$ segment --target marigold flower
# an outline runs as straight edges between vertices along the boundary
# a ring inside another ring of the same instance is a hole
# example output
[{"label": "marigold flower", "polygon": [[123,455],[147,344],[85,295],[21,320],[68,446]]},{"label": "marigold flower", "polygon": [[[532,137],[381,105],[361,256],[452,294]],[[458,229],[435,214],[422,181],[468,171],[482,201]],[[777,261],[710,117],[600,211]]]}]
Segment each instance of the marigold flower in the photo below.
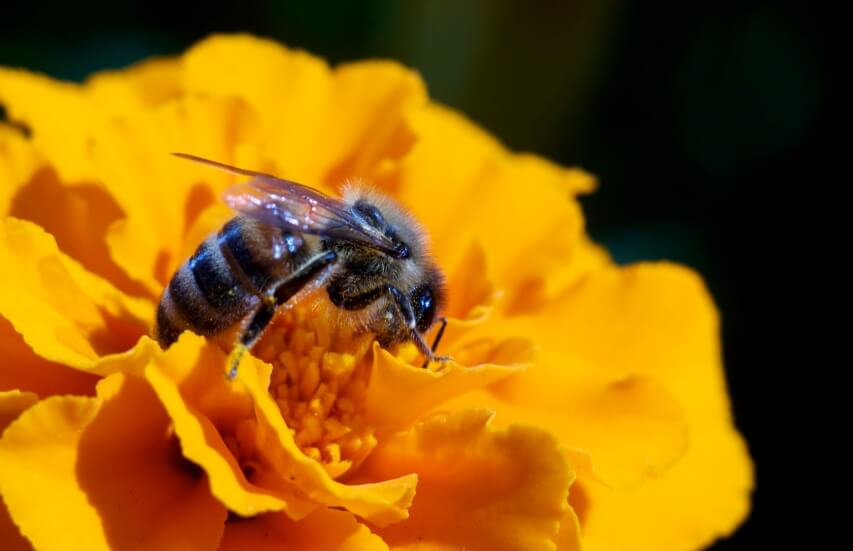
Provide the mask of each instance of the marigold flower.
[{"label": "marigold flower", "polygon": [[[352,63],[331,70],[322,60],[249,36],[214,36],[177,58],[151,60],[126,70],[98,74],[77,86],[20,70],[0,69],[0,102],[17,125],[0,122],[0,347],[0,496],[0,541],[3,549],[396,549],[573,550],[695,550],[734,530],[748,512],[753,470],[743,441],[733,428],[720,359],[717,313],[698,276],[684,268],[663,262],[618,267],[586,237],[577,195],[594,189],[594,179],[580,170],[561,168],[534,156],[514,154],[458,114],[429,101],[419,76],[391,62]],[[427,227],[435,256],[449,277],[449,323],[441,352],[455,359],[442,368],[421,369],[413,346],[384,350],[368,338],[332,330],[314,310],[300,305],[279,316],[233,382],[224,376],[225,355],[217,344],[187,332],[166,352],[150,338],[157,299],[171,274],[203,238],[230,217],[217,197],[234,178],[173,158],[169,151],[184,151],[302,181],[331,193],[347,178],[362,178],[399,199]]]}]

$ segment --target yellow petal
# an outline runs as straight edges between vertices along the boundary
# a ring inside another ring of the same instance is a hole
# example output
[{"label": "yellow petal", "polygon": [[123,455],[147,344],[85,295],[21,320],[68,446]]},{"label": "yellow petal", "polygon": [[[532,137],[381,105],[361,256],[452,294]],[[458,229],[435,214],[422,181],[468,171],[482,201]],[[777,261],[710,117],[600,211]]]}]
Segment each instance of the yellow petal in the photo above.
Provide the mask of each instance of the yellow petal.
[{"label": "yellow petal", "polygon": [[63,180],[71,182],[96,181],[97,174],[91,166],[91,142],[85,138],[92,134],[92,129],[100,123],[98,113],[79,86],[54,80],[45,76],[25,71],[0,67],[0,105],[4,105],[11,120],[23,122],[32,132],[36,148],[57,170]]},{"label": "yellow petal", "polygon": [[29,542],[21,533],[10,517],[8,511],[3,503],[2,496],[0,496],[0,543],[2,543],[4,551],[30,551],[33,549]]},{"label": "yellow petal", "polygon": [[691,425],[691,445],[685,456],[658,479],[649,480],[629,492],[620,492],[585,479],[581,483],[587,502],[583,523],[584,548],[591,551],[618,549],[626,551],[643,551],[652,548],[662,551],[678,551],[704,548],[716,539],[730,535],[749,513],[753,474],[745,443],[731,427],[719,424],[715,426]]},{"label": "yellow petal", "polygon": [[27,180],[22,182],[10,200],[8,215],[36,223],[56,238],[59,249],[82,264],[86,269],[108,280],[128,294],[144,296],[147,290],[133,280],[113,260],[107,245],[106,236],[110,227],[124,216],[122,211],[104,188],[96,183],[79,183],[69,185],[60,181],[54,169],[45,167],[37,171]]},{"label": "yellow petal", "polygon": [[17,390],[33,392],[42,398],[57,394],[94,395],[98,376],[46,360],[36,355],[7,320],[0,317],[0,379],[0,390]]},{"label": "yellow petal", "polygon": [[[211,493],[230,510],[242,516],[250,516],[269,511],[285,511],[294,516],[304,516],[314,509],[316,505],[288,494],[257,486],[246,479],[239,465],[223,440],[221,434],[233,434],[239,422],[253,415],[254,411],[251,397],[238,386],[229,383],[223,373],[222,368],[226,361],[223,353],[214,345],[195,335],[186,332],[167,352],[154,358],[145,369],[145,376],[155,391],[172,420],[185,457],[202,468],[209,478]],[[243,369],[252,369],[251,365],[244,365]]]},{"label": "yellow petal", "polygon": [[[582,549],[581,532],[579,520],[573,508],[569,507],[560,523],[560,527],[557,535],[555,538],[556,547],[557,551],[579,551]],[[575,487],[570,488],[570,494],[575,491]]]},{"label": "yellow petal", "polygon": [[[582,235],[583,219],[578,205],[568,191],[577,177],[577,171],[568,171],[530,155],[512,155],[491,137],[458,114],[436,104],[409,114],[409,122],[417,138],[415,145],[383,185],[397,189],[401,200],[428,229],[436,255],[443,265],[455,266],[470,240],[479,241],[490,254],[494,273],[500,277],[501,286],[509,288],[535,273],[561,263]],[[550,247],[532,247],[547,240]]]},{"label": "yellow petal", "polygon": [[0,216],[8,215],[8,210],[14,196],[18,189],[31,178],[42,165],[41,158],[28,140],[24,137],[19,129],[0,122]]},{"label": "yellow petal", "polygon": [[517,426],[499,430],[490,427],[491,413],[481,409],[436,416],[394,435],[381,443],[358,472],[358,480],[392,476],[413,471],[418,473],[420,481],[409,519],[375,531],[394,549],[425,549],[518,550],[556,550],[555,538],[568,507],[565,499],[574,476],[553,436],[539,429]]},{"label": "yellow petal", "polygon": [[25,410],[38,401],[38,396],[34,393],[15,390],[0,391],[0,435],[5,428]]},{"label": "yellow petal", "polygon": [[[695,549],[706,545],[717,537],[731,533],[748,513],[753,478],[751,463],[744,443],[732,426],[719,347],[719,329],[715,308],[699,278],[687,269],[665,264],[640,264],[624,270],[599,272],[566,296],[563,304],[566,339],[574,352],[586,359],[588,367],[616,379],[630,372],[656,377],[679,402],[690,435],[686,455],[657,479],[648,480],[630,492],[617,492],[585,479],[580,486],[587,502],[582,518],[586,549]],[[624,530],[612,531],[614,525],[625,526]]]},{"label": "yellow petal", "polygon": [[688,269],[668,263],[643,263],[620,269],[610,269],[597,272],[569,291],[544,314],[543,321],[558,324],[566,346],[590,372],[616,381],[633,374],[649,376],[661,381],[682,405],[690,423],[696,416],[725,421],[731,419],[721,360],[718,319],[715,308],[700,278]]},{"label": "yellow petal", "polygon": [[458,409],[484,405],[499,413],[494,421],[498,427],[519,422],[551,430],[564,445],[576,451],[571,461],[582,460],[577,468],[589,465],[597,477],[610,485],[628,487],[635,485],[644,477],[656,475],[682,456],[687,445],[687,432],[682,408],[663,384],[649,377],[624,375],[621,379],[608,377],[589,366],[565,344],[569,340],[558,317],[529,316],[509,319],[496,319],[468,331],[455,346],[464,349],[467,343],[492,340],[498,342],[513,335],[531,340],[537,345],[537,352],[528,369],[498,382],[487,388],[463,395],[440,407]]},{"label": "yellow petal", "polygon": [[495,288],[494,278],[482,245],[478,241],[473,241],[462,256],[459,263],[449,275],[447,286],[448,290],[447,304],[445,308],[445,316],[460,319],[472,319],[482,313],[484,308],[491,306],[497,297],[498,292]]},{"label": "yellow petal", "polygon": [[139,63],[131,67],[116,71],[105,71],[97,73],[88,78],[85,85],[86,90],[102,111],[116,114],[125,113],[132,110],[155,106],[176,98],[181,94],[181,68],[178,60],[171,58],[152,58]]},{"label": "yellow petal", "polygon": [[147,110],[133,111],[117,115],[100,129],[94,139],[96,144],[93,157],[99,176],[126,218],[112,225],[106,237],[113,259],[153,294],[158,295],[177,266],[186,259],[176,255],[183,247],[186,232],[203,208],[219,200],[220,192],[234,179],[228,175],[168,155],[173,151],[196,153],[214,159],[231,162],[241,144],[256,141],[256,120],[246,107],[235,100],[219,100],[198,96],[185,96]]},{"label": "yellow petal", "polygon": [[437,372],[409,365],[374,343],[374,362],[367,394],[365,410],[366,421],[378,427],[382,433],[401,429],[433,408],[461,394],[488,385],[524,369],[524,364],[505,365],[487,364],[465,367],[452,361],[448,362]]},{"label": "yellow petal", "polygon": [[271,368],[264,363],[262,372],[241,368],[237,379],[247,387],[254,400],[261,436],[266,445],[259,451],[282,477],[312,500],[330,507],[340,507],[381,526],[406,518],[408,508],[414,495],[417,479],[416,475],[405,473],[396,478],[384,477],[371,482],[357,485],[343,484],[332,479],[320,463],[303,454],[295,442],[293,435],[286,425],[276,404],[270,396],[268,389]]},{"label": "yellow petal", "polygon": [[90,273],[59,251],[53,238],[36,225],[10,217],[0,224],[0,265],[15,266],[15,270],[5,270],[0,273],[0,286],[15,291],[0,294],[0,315],[10,322],[36,354],[48,360],[81,369],[103,374],[119,368],[127,368],[132,364],[137,365],[158,348],[151,339],[141,338],[150,324],[153,308],[149,301],[129,298],[100,277]]},{"label": "yellow petal", "polygon": [[271,171],[278,175],[331,191],[346,178],[368,177],[382,160],[400,157],[410,145],[411,138],[404,124],[402,112],[425,101],[424,85],[416,74],[390,62],[375,62],[346,65],[332,72],[324,61],[300,51],[289,50],[273,42],[245,35],[212,36],[197,44],[183,57],[184,81],[188,91],[224,98],[240,98],[259,118],[265,140],[260,144],[261,156],[270,164],[256,168]]},{"label": "yellow petal", "polygon": [[[571,451],[573,465],[577,459],[579,472],[585,472],[587,466],[592,470],[585,473],[609,485],[624,489],[636,486],[644,477],[657,476],[682,456],[687,445],[687,434],[681,408],[660,384],[648,379],[636,377],[609,384],[598,383],[585,385],[578,381],[566,386],[555,377],[550,387],[536,386],[537,392],[530,391],[509,401],[493,390],[480,390],[464,395],[445,404],[441,408],[458,409],[475,406],[485,406],[496,412],[495,426],[521,423],[549,430]],[[528,374],[524,373],[505,381],[506,386],[521,385]],[[539,371],[540,376],[547,367],[535,362],[527,371]]]},{"label": "yellow petal", "polygon": [[242,519],[227,523],[220,551],[276,551],[284,549],[291,551],[387,551],[388,547],[379,537],[371,533],[367,527],[358,523],[350,512],[322,508],[297,522],[280,513],[265,514],[251,519]]},{"label": "yellow petal", "polygon": [[56,397],[47,399],[30,408],[6,429],[0,443],[0,489],[12,518],[37,549],[110,549],[142,546],[159,549],[215,549],[221,535],[226,512],[209,494],[205,478],[182,458],[174,436],[170,436],[168,419],[149,387],[141,379],[115,374],[99,384],[98,398]]}]

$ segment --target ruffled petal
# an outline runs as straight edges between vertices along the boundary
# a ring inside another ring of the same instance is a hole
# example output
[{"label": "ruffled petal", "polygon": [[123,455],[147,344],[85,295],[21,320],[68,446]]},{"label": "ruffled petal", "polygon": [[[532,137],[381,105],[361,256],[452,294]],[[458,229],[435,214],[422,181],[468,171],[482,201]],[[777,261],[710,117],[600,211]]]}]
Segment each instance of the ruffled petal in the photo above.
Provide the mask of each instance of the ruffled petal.
[{"label": "ruffled petal", "polygon": [[394,549],[421,549],[522,550],[527,551],[556,549],[555,539],[568,507],[566,500],[569,487],[574,477],[556,439],[547,432],[534,428],[515,426],[500,430],[490,427],[491,413],[485,410],[468,410],[447,415],[435,416],[381,442],[359,471],[358,480],[369,480],[379,476],[397,475],[413,471],[421,478],[408,520],[375,531]]},{"label": "ruffled petal", "polygon": [[100,116],[80,87],[74,84],[57,81],[46,76],[21,70],[0,67],[0,105],[4,105],[11,120],[23,122],[32,133],[32,140],[37,150],[57,169],[63,181],[74,182],[96,181],[98,176],[91,163],[91,141],[86,139],[100,122]]},{"label": "ruffled petal", "polygon": [[[33,393],[14,390],[12,391],[0,391],[0,433],[24,411],[38,401],[38,396]],[[4,551],[19,551],[30,550],[31,547],[11,519],[0,494],[0,542]]]},{"label": "ruffled petal", "polygon": [[16,390],[5,390],[0,392],[0,434],[2,434],[3,430],[24,411],[38,401],[38,397],[35,393]]},{"label": "ruffled petal", "polygon": [[42,398],[58,394],[95,395],[95,388],[98,378],[95,374],[81,371],[55,362],[51,362],[35,354],[7,319],[0,317],[0,379],[0,390],[16,390],[32,392]]},{"label": "ruffled petal", "polygon": [[386,351],[374,342],[374,361],[366,398],[365,417],[367,422],[378,427],[380,434],[401,429],[433,408],[451,399],[474,389],[483,387],[523,370],[526,366],[521,363],[509,365],[485,364],[468,367],[449,361],[438,372],[412,366]]},{"label": "ruffled petal", "polygon": [[115,71],[105,71],[94,74],[86,80],[85,87],[101,111],[116,114],[120,114],[139,109],[151,108],[179,97],[182,93],[181,70],[180,60],[173,58],[154,58],[145,60],[130,67]]},{"label": "ruffled petal", "polygon": [[20,186],[31,178],[42,165],[41,157],[32,146],[30,142],[23,136],[20,130],[4,123],[0,122],[0,216],[6,216],[13,198]]},{"label": "ruffled petal", "polygon": [[132,111],[117,117],[101,129],[95,139],[97,146],[93,157],[104,185],[127,217],[111,226],[107,236],[107,242],[114,260],[156,296],[180,264],[186,259],[178,254],[185,246],[186,231],[204,208],[218,201],[222,190],[234,179],[227,174],[171,156],[169,152],[189,152],[231,163],[238,148],[258,141],[256,119],[240,102],[196,96],[185,96],[150,109]]},{"label": "ruffled petal", "polygon": [[426,102],[425,86],[417,75],[392,62],[374,62],[349,64],[332,71],[324,61],[300,51],[291,51],[273,42],[246,35],[212,36],[198,44],[183,57],[185,87],[189,93],[200,92],[222,98],[239,98],[259,116],[264,138],[258,159],[265,159],[270,165],[253,167],[330,191],[342,184],[345,178],[369,178],[383,161],[397,158],[409,148],[412,138],[404,123],[403,112]]},{"label": "ruffled petal", "polygon": [[[432,104],[409,114],[409,123],[418,139],[407,156],[380,180],[383,186],[397,190],[400,199],[428,229],[436,255],[444,266],[454,266],[472,239],[480,242],[491,255],[492,267],[503,288],[512,289],[531,278],[538,280],[548,275],[551,269],[565,264],[569,256],[581,254],[576,246],[583,234],[583,218],[578,204],[571,193],[587,186],[576,182],[588,178],[579,170],[567,170],[530,155],[512,155],[490,136],[460,115],[445,108]],[[547,247],[533,245],[547,243]]]},{"label": "ruffled petal", "polygon": [[632,487],[645,477],[657,475],[682,456],[687,445],[687,430],[681,406],[663,384],[647,376],[624,376],[620,379],[607,377],[597,373],[564,344],[567,339],[559,320],[537,316],[492,321],[469,331],[456,346],[464,349],[467,342],[499,342],[511,335],[522,336],[535,342],[538,351],[528,369],[490,386],[458,397],[440,407],[455,409],[484,406],[498,412],[495,422],[498,427],[518,422],[551,430],[571,452],[573,465],[580,472],[592,475],[612,486]]},{"label": "ruffled petal", "polygon": [[158,348],[152,340],[143,337],[153,314],[153,307],[149,301],[129,298],[99,277],[88,272],[77,263],[60,252],[53,237],[34,224],[10,217],[0,224],[0,265],[15,266],[15,270],[4,270],[0,276],[0,286],[14,291],[0,295],[0,315],[10,322],[36,354],[50,361],[101,374],[138,365]]},{"label": "ruffled petal", "polygon": [[0,489],[12,518],[35,547],[46,550],[76,548],[98,550],[141,546],[160,549],[215,549],[221,536],[226,514],[225,509],[209,495],[205,478],[182,458],[174,436],[170,434],[168,419],[149,387],[140,379],[116,374],[99,383],[99,397],[56,397],[45,400],[30,408],[6,429],[0,443]]},{"label": "ruffled petal", "polygon": [[381,476],[363,484],[351,485],[335,481],[319,463],[305,455],[295,443],[293,434],[284,421],[280,411],[268,391],[271,368],[265,363],[260,371],[250,368],[242,369],[249,362],[243,361],[237,380],[245,384],[255,403],[259,437],[264,445],[257,451],[281,478],[281,483],[296,487],[309,499],[326,506],[344,508],[357,515],[378,525],[385,525],[408,517],[407,510],[412,501],[417,483],[417,474],[403,473],[396,478]]},{"label": "ruffled petal", "polygon": [[[583,548],[581,533],[580,522],[573,508],[569,507],[561,521],[559,530],[555,540],[557,551],[579,551]],[[575,489],[574,485],[570,490],[570,495]]]},{"label": "ruffled petal", "polygon": [[[748,513],[754,473],[745,443],[732,426],[720,355],[718,321],[715,309],[700,279],[688,269],[663,263],[637,265],[621,271],[600,272],[573,291],[562,306],[567,339],[575,352],[591,363],[591,367],[616,380],[631,372],[658,379],[679,402],[689,433],[689,445],[684,456],[658,478],[648,480],[630,492],[621,492],[584,479],[580,487],[585,497],[583,521],[585,543],[588,549],[659,549],[663,551],[700,548],[714,539],[731,533]],[[614,525],[624,526],[624,530],[612,531]]]},{"label": "ruffled petal", "polygon": [[379,537],[371,533],[367,527],[357,522],[350,512],[321,508],[296,523],[283,513],[266,514],[250,519],[243,519],[227,523],[220,551],[278,551],[284,549],[291,551],[387,551],[388,547]]},{"label": "ruffled petal", "polygon": [[27,539],[22,535],[17,527],[12,520],[4,503],[0,495],[0,543],[2,543],[4,551],[32,551],[32,547]]},{"label": "ruffled petal", "polygon": [[592,551],[615,549],[627,551],[643,551],[652,548],[662,551],[679,551],[704,548],[718,538],[730,535],[749,513],[753,471],[745,442],[729,425],[691,425],[691,444],[685,456],[659,479],[648,480],[629,492],[621,492],[586,479],[579,481],[586,500],[583,527],[585,549]]},{"label": "ruffled petal", "polygon": [[[167,352],[154,358],[145,369],[145,376],[155,391],[172,420],[185,457],[202,468],[209,478],[211,493],[230,510],[241,516],[251,516],[270,511],[284,511],[297,518],[309,514],[317,505],[283,489],[278,491],[258,486],[249,482],[221,435],[237,433],[237,424],[254,415],[252,399],[242,387],[229,383],[221,368],[226,363],[225,356],[216,346],[190,333],[185,333]],[[243,369],[255,369],[252,365],[244,365]]]}]

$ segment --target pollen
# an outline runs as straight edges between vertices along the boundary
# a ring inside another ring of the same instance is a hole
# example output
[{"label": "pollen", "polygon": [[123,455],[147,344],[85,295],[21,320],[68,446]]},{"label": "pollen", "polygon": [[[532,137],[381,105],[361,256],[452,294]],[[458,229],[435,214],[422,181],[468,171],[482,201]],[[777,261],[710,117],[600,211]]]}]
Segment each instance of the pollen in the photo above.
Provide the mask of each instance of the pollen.
[{"label": "pollen", "polygon": [[327,318],[308,306],[297,306],[278,316],[255,350],[255,355],[273,366],[269,391],[302,452],[321,463],[332,477],[339,477],[361,462],[375,445],[374,428],[364,422],[364,407],[370,370],[370,335],[354,337],[345,327],[332,330]]}]

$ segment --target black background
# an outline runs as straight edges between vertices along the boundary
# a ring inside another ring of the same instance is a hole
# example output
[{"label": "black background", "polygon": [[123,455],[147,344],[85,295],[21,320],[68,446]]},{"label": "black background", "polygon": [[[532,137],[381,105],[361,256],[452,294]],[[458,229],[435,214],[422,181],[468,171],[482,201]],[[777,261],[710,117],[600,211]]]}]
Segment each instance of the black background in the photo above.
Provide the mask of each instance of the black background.
[{"label": "black background", "polygon": [[583,200],[591,236],[607,246],[618,262],[670,258],[702,272],[722,312],[725,361],[737,425],[746,437],[758,469],[752,516],[734,537],[713,547],[720,551],[757,548],[785,502],[790,480],[772,443],[771,415],[782,368],[774,363],[780,349],[769,318],[785,315],[784,301],[799,303],[795,292],[781,298],[776,292],[792,258],[805,253],[797,247],[797,213],[787,213],[793,196],[820,182],[821,155],[829,141],[825,129],[835,85],[826,53],[832,50],[816,9],[775,2],[637,2],[606,0],[551,2],[432,1],[292,2],[210,0],[191,9],[178,3],[136,0],[6,6],[0,24],[0,64],[25,67],[75,81],[98,69],[121,67],[150,55],[175,54],[212,32],[248,31],[310,51],[335,63],[372,57],[394,58],[421,71],[435,99],[461,110],[514,149],[536,152],[565,165],[579,165],[600,177],[600,190]]}]

